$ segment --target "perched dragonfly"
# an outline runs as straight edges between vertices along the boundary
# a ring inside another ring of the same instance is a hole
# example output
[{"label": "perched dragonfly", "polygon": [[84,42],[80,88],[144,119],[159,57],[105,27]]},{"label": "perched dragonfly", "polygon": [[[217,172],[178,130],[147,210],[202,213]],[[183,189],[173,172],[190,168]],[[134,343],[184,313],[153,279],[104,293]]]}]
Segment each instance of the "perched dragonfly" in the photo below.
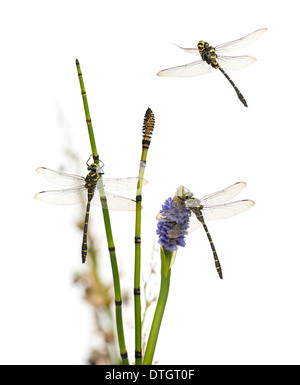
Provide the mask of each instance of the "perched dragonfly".
[{"label": "perched dragonfly", "polygon": [[[55,171],[44,167],[36,168],[38,173],[50,181],[58,185],[71,187],[61,190],[52,190],[39,192],[35,195],[35,199],[44,202],[65,205],[87,202],[84,226],[84,230],[82,246],[82,262],[85,262],[87,254],[87,235],[90,206],[91,202],[106,209],[112,210],[129,211],[134,211],[136,208],[136,202],[132,199],[110,193],[109,190],[116,191],[127,191],[135,189],[137,185],[138,179],[134,177],[122,178],[107,178],[101,177],[100,183],[100,175],[103,174],[99,166],[93,163],[87,167],[89,172],[85,179],[81,176]],[[143,179],[143,185],[148,184],[147,180]]]},{"label": "perched dragonfly", "polygon": [[240,213],[252,207],[255,203],[251,200],[242,200],[226,203],[233,198],[245,188],[246,184],[245,182],[238,182],[220,191],[207,195],[200,199],[194,198],[193,194],[183,186],[180,186],[177,190],[173,201],[176,205],[174,208],[161,211],[157,216],[157,221],[168,222],[173,222],[174,224],[171,228],[168,234],[168,238],[176,238],[182,235],[187,235],[182,233],[181,224],[174,222],[174,217],[179,219],[186,215],[186,208],[190,209],[190,225],[187,231],[189,233],[195,230],[200,226],[203,225],[205,231],[209,241],[214,257],[216,268],[220,278],[223,278],[220,262],[214,245],[212,239],[205,222],[204,217],[208,220],[218,219],[231,217]]},{"label": "perched dragonfly", "polygon": [[267,31],[267,28],[263,28],[255,31],[239,39],[213,47],[208,43],[202,40],[198,42],[197,48],[188,48],[178,47],[191,54],[198,56],[200,55],[200,59],[194,62],[160,71],[157,75],[165,77],[185,77],[196,76],[211,72],[211,68],[218,69],[220,70],[234,88],[240,101],[247,107],[246,101],[244,97],[225,71],[226,70],[232,70],[241,69],[251,64],[257,60],[253,57],[249,56],[221,56],[220,53],[226,53],[233,50],[237,50],[246,47],[258,39],[263,33]]}]

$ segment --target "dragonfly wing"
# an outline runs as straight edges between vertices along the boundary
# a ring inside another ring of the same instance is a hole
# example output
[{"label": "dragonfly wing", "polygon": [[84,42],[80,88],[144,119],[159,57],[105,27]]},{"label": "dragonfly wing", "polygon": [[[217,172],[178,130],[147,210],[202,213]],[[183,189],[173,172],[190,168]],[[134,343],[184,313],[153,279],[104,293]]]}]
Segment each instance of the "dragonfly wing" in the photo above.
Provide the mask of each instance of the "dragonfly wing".
[{"label": "dragonfly wing", "polygon": [[[201,205],[205,206],[212,205],[213,205],[226,202],[232,199],[237,195],[246,187],[246,183],[244,182],[238,182],[224,189],[214,193],[207,195],[200,199]],[[197,207],[197,199],[195,199],[195,204]]]},{"label": "dragonfly wing", "polygon": [[188,229],[188,233],[190,233],[198,229],[202,224],[197,218],[195,214],[193,212],[190,217],[189,227]]},{"label": "dragonfly wing", "polygon": [[81,202],[85,202],[87,198],[87,191],[84,187],[79,189],[77,187],[76,189],[70,188],[72,189],[54,190],[44,191],[40,192],[35,195],[35,199],[36,199],[43,202],[57,204],[65,205],[81,203]]},{"label": "dragonfly wing", "polygon": [[[104,206],[110,210],[117,211],[135,211],[136,207],[136,201],[129,198],[120,196],[107,192],[105,192],[105,197],[106,195],[107,202]],[[95,191],[94,196],[92,202],[93,203],[99,206],[102,206],[100,198],[100,194],[98,189],[96,190]]]},{"label": "dragonfly wing", "polygon": [[44,167],[40,167],[36,169],[36,170],[39,174],[51,182],[58,185],[67,186],[84,186],[85,184],[85,178],[81,176],[70,174],[52,170]]},{"label": "dragonfly wing", "polygon": [[175,238],[181,235],[187,235],[187,233],[190,233],[198,229],[202,224],[197,218],[196,216],[192,211],[189,220],[189,226],[186,232],[184,232],[183,233],[181,224],[177,224],[172,227],[168,234],[169,238]]},{"label": "dragonfly wing", "polygon": [[199,61],[192,62],[188,64],[167,69],[158,72],[157,76],[166,77],[189,77],[196,76],[207,73],[211,72],[211,68],[206,62],[202,60],[197,60]]},{"label": "dragonfly wing", "polygon": [[207,220],[222,219],[231,217],[236,215],[250,208],[255,204],[252,200],[240,200],[242,201],[238,201],[211,206],[204,206],[202,210],[202,211],[204,215]]},{"label": "dragonfly wing", "polygon": [[172,227],[168,233],[168,237],[171,238],[178,238],[180,236],[187,235],[188,233],[188,231],[184,230],[182,230],[182,224],[178,223],[175,223],[173,227]]},{"label": "dragonfly wing", "polygon": [[237,50],[245,47],[251,44],[257,40],[261,35],[267,31],[267,28],[263,28],[255,31],[239,39],[226,43],[219,45],[215,47],[215,51],[216,53],[229,52],[233,50]]},{"label": "dragonfly wing", "polygon": [[143,185],[144,187],[149,182],[145,179],[133,177],[129,177],[127,178],[101,178],[102,180],[105,191],[107,190],[118,191],[129,191],[137,188],[137,184],[140,179],[142,179]]},{"label": "dragonfly wing", "polygon": [[179,220],[187,215],[186,207],[184,206],[177,206],[173,208],[161,211],[157,216],[156,219],[161,222],[175,222],[178,220]]},{"label": "dragonfly wing", "polygon": [[220,66],[225,70],[235,70],[242,69],[251,64],[255,62],[257,59],[253,57],[249,56],[219,56],[218,55],[217,60]]},{"label": "dragonfly wing", "polygon": [[200,55],[198,48],[185,48],[180,46],[176,44],[173,45],[175,45],[179,48],[193,55],[198,56]]}]

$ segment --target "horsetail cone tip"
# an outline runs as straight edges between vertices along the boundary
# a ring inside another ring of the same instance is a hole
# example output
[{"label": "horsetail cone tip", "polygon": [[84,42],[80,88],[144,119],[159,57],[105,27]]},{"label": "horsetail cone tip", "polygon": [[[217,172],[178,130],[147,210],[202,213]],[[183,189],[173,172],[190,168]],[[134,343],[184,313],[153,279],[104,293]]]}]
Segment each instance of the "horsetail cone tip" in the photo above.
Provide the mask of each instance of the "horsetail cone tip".
[{"label": "horsetail cone tip", "polygon": [[148,108],[145,114],[143,128],[142,133],[143,131],[143,141],[142,143],[144,148],[149,148],[151,141],[151,136],[153,132],[154,128],[155,120],[154,115],[151,109],[149,108]]}]

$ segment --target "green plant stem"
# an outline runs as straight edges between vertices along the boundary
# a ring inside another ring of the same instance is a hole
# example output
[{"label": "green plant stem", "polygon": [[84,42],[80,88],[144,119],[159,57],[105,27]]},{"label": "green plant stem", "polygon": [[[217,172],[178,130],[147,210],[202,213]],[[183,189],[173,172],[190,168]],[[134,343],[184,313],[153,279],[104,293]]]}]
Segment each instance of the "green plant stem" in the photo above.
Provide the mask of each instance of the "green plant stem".
[{"label": "green plant stem", "polygon": [[125,365],[129,364],[125,342],[124,330],[123,329],[122,308],[122,304],[121,289],[120,284],[118,267],[113,238],[110,221],[109,212],[107,209],[102,208],[105,227],[109,251],[112,270],[115,298],[116,323],[117,329],[117,333],[119,342],[120,354],[122,359],[122,363]]},{"label": "green plant stem", "polygon": [[141,203],[142,193],[142,187],[146,163],[147,153],[148,149],[143,148],[142,153],[139,171],[139,178],[137,187],[136,212],[135,242],[135,254],[134,277],[134,300],[135,322],[135,365],[142,365],[142,333],[141,310],[140,287],[141,256],[141,211],[142,207]]},{"label": "green plant stem", "polygon": [[[102,203],[102,209],[108,246],[112,270],[115,297],[116,315],[116,322],[120,353],[123,364],[127,365],[129,364],[123,328],[122,311],[122,305],[121,292],[118,268],[116,255],[111,226],[110,221],[109,210],[107,209],[105,192],[104,191],[102,178],[100,173],[100,177],[98,182],[99,186],[101,203]],[[86,119],[90,141],[94,161],[98,166],[99,162],[99,156],[97,150],[90,114],[83,79],[79,62],[76,58],[76,64],[80,85],[82,96]]]},{"label": "green plant stem", "polygon": [[134,277],[134,298],[135,320],[135,364],[138,365],[142,364],[142,332],[141,311],[140,288],[141,255],[141,211],[142,207],[141,203],[142,199],[142,188],[148,150],[151,142],[151,138],[154,128],[155,121],[153,112],[149,107],[145,114],[142,133],[143,133],[142,148],[142,152],[139,170],[139,178],[137,186],[136,203],[136,216],[135,239],[135,254]]},{"label": "green plant stem", "polygon": [[158,337],[163,316],[168,296],[170,283],[171,271],[171,265],[174,258],[174,252],[170,252],[161,247],[161,281],[160,290],[155,312],[153,319],[151,328],[143,361],[143,365],[151,365],[152,363]]},{"label": "green plant stem", "polygon": [[76,58],[76,65],[79,79],[83,102],[86,119],[87,126],[88,130],[92,152],[95,163],[98,164],[99,162],[98,154],[93,130],[92,123],[90,115],[88,103],[84,84],[81,70],[80,65],[78,60]]}]

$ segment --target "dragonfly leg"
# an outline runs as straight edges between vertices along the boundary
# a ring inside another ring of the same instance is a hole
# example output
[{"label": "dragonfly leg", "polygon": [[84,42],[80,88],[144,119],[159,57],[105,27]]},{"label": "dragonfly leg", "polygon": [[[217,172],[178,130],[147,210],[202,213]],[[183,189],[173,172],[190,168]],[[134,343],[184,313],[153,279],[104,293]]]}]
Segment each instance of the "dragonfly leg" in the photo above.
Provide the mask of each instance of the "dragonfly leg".
[{"label": "dragonfly leg", "polygon": [[217,67],[230,83],[232,85],[236,92],[239,99],[243,104],[246,107],[248,107],[247,103],[244,97],[237,87],[236,87],[235,83],[231,80],[227,73],[219,66]]}]

